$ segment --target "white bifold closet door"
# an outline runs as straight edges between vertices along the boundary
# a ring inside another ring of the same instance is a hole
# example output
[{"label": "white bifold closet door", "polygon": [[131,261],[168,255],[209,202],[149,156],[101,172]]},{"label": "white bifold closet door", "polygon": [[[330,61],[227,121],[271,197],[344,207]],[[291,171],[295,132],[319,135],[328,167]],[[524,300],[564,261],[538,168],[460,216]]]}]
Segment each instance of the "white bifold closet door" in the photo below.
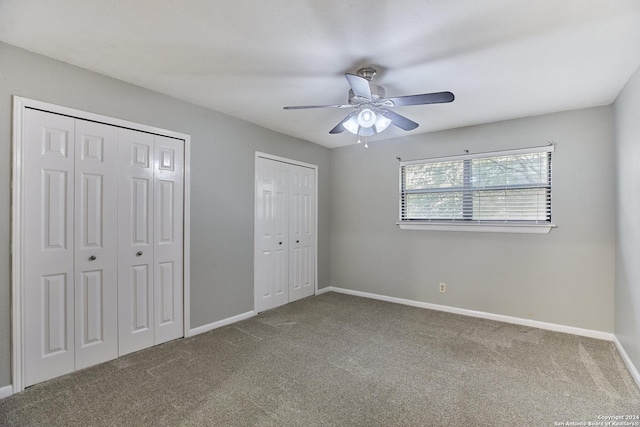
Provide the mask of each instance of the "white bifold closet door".
[{"label": "white bifold closet door", "polygon": [[116,185],[117,133],[113,127],[95,123],[80,121],[64,116],[33,110],[25,110],[24,176],[25,180],[24,259],[25,382],[26,386],[60,375],[117,357],[117,249],[115,212],[104,208],[115,203]]},{"label": "white bifold closet door", "polygon": [[265,158],[260,157],[256,158],[256,174],[255,261],[256,311],[263,311],[315,294],[315,206],[315,170],[310,168]]},{"label": "white bifold closet door", "polygon": [[261,311],[289,303],[288,287],[289,267],[289,256],[288,252],[289,242],[289,164],[258,157],[256,164],[256,219],[255,230],[257,238],[255,255],[256,261],[257,302],[257,310]]},{"label": "white bifold closet door", "polygon": [[23,137],[24,215],[23,238],[24,382],[27,386],[144,348],[183,336],[183,267],[184,141],[26,108],[24,115]]},{"label": "white bifold closet door", "polygon": [[75,369],[80,369],[116,358],[118,354],[117,333],[118,312],[117,307],[117,272],[118,268],[117,249],[117,211],[111,207],[117,198],[117,174],[118,131],[116,127],[76,119],[75,140],[75,284]]},{"label": "white bifold closet door", "polygon": [[314,170],[302,166],[290,165],[290,176],[289,231],[290,248],[289,253],[289,302],[294,301],[314,294],[315,286],[315,258],[314,254],[315,242],[315,224],[314,219],[315,209],[313,205],[315,194]]},{"label": "white bifold closet door", "polygon": [[174,339],[183,335],[183,180],[184,148],[183,141],[120,128],[120,165],[118,202],[119,230],[119,251],[118,306],[120,311],[119,334],[120,355]]}]

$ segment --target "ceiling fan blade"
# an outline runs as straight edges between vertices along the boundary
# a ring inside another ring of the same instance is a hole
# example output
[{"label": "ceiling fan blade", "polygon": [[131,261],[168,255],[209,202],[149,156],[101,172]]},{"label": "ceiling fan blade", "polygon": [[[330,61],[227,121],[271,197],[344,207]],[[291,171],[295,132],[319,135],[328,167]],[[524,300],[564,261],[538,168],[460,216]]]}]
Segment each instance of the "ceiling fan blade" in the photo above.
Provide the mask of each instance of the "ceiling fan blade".
[{"label": "ceiling fan blade", "polygon": [[355,95],[364,98],[371,99],[372,97],[370,85],[368,80],[364,78],[357,75],[346,73],[345,76]]},{"label": "ceiling fan blade", "polygon": [[419,124],[393,111],[389,110],[384,110],[383,115],[391,120],[392,124],[406,131],[412,130],[418,127]]},{"label": "ceiling fan blade", "polygon": [[347,104],[336,104],[334,105],[321,105],[299,106],[287,106],[282,108],[286,110],[307,109],[331,108],[351,108],[356,107],[355,105]]},{"label": "ceiling fan blade", "polygon": [[386,98],[393,102],[395,107],[402,106],[421,105],[428,104],[445,103],[452,102],[455,98],[453,93],[449,92],[438,92],[436,93],[422,94],[397,97],[391,98]]},{"label": "ceiling fan blade", "polygon": [[345,131],[345,129],[343,125],[344,120],[339,123],[332,129],[328,132],[331,134],[337,134],[341,133]]}]

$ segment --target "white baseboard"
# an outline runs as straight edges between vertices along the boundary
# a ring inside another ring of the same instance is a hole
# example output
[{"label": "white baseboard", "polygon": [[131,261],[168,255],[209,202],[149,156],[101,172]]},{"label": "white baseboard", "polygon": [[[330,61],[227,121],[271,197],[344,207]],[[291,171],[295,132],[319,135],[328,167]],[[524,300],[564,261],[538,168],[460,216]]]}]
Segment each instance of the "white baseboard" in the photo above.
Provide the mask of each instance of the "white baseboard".
[{"label": "white baseboard", "polygon": [[636,367],[635,367],[633,363],[624,349],[618,338],[614,336],[614,340],[613,341],[617,349],[624,361],[627,367],[638,386],[640,389],[640,374]]},{"label": "white baseboard", "polygon": [[6,386],[0,387],[0,399],[3,399],[12,395],[13,393],[13,386],[11,385]]},{"label": "white baseboard", "polygon": [[256,311],[252,310],[251,311],[234,316],[211,323],[194,328],[189,330],[189,337],[203,333],[243,320],[250,318],[256,315]]},{"label": "white baseboard", "polygon": [[328,287],[321,288],[316,291],[316,295],[320,295],[331,291],[334,289],[330,286]]},{"label": "white baseboard", "polygon": [[376,294],[330,286],[332,287],[322,289],[326,292],[331,291],[340,293],[374,299],[411,306],[479,318],[487,319],[559,332],[567,333],[581,336],[610,341],[614,341],[615,336],[611,333],[574,327],[544,322],[530,319],[526,319],[460,308],[405,299]]}]

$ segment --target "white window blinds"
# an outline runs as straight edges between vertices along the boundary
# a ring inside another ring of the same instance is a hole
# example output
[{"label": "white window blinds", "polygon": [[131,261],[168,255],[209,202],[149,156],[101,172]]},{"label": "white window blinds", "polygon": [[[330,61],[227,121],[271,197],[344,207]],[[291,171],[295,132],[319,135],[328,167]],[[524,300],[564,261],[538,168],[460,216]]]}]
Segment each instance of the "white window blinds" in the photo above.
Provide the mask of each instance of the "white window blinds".
[{"label": "white window blinds", "polygon": [[537,148],[402,162],[400,168],[400,222],[418,221],[484,223],[504,223],[551,224],[551,157],[553,145]]}]

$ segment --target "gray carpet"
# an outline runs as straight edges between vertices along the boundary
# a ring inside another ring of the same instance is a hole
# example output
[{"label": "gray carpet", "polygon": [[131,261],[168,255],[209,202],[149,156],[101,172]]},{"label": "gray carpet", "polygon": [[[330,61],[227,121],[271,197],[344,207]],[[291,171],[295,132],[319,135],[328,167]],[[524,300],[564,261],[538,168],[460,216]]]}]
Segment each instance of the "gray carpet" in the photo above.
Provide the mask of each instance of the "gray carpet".
[{"label": "gray carpet", "polygon": [[37,385],[0,402],[0,425],[5,426],[389,426],[553,426],[555,422],[593,422],[603,415],[640,414],[640,393],[612,343],[598,340],[331,293],[299,301],[235,324],[187,339],[181,339]]}]

